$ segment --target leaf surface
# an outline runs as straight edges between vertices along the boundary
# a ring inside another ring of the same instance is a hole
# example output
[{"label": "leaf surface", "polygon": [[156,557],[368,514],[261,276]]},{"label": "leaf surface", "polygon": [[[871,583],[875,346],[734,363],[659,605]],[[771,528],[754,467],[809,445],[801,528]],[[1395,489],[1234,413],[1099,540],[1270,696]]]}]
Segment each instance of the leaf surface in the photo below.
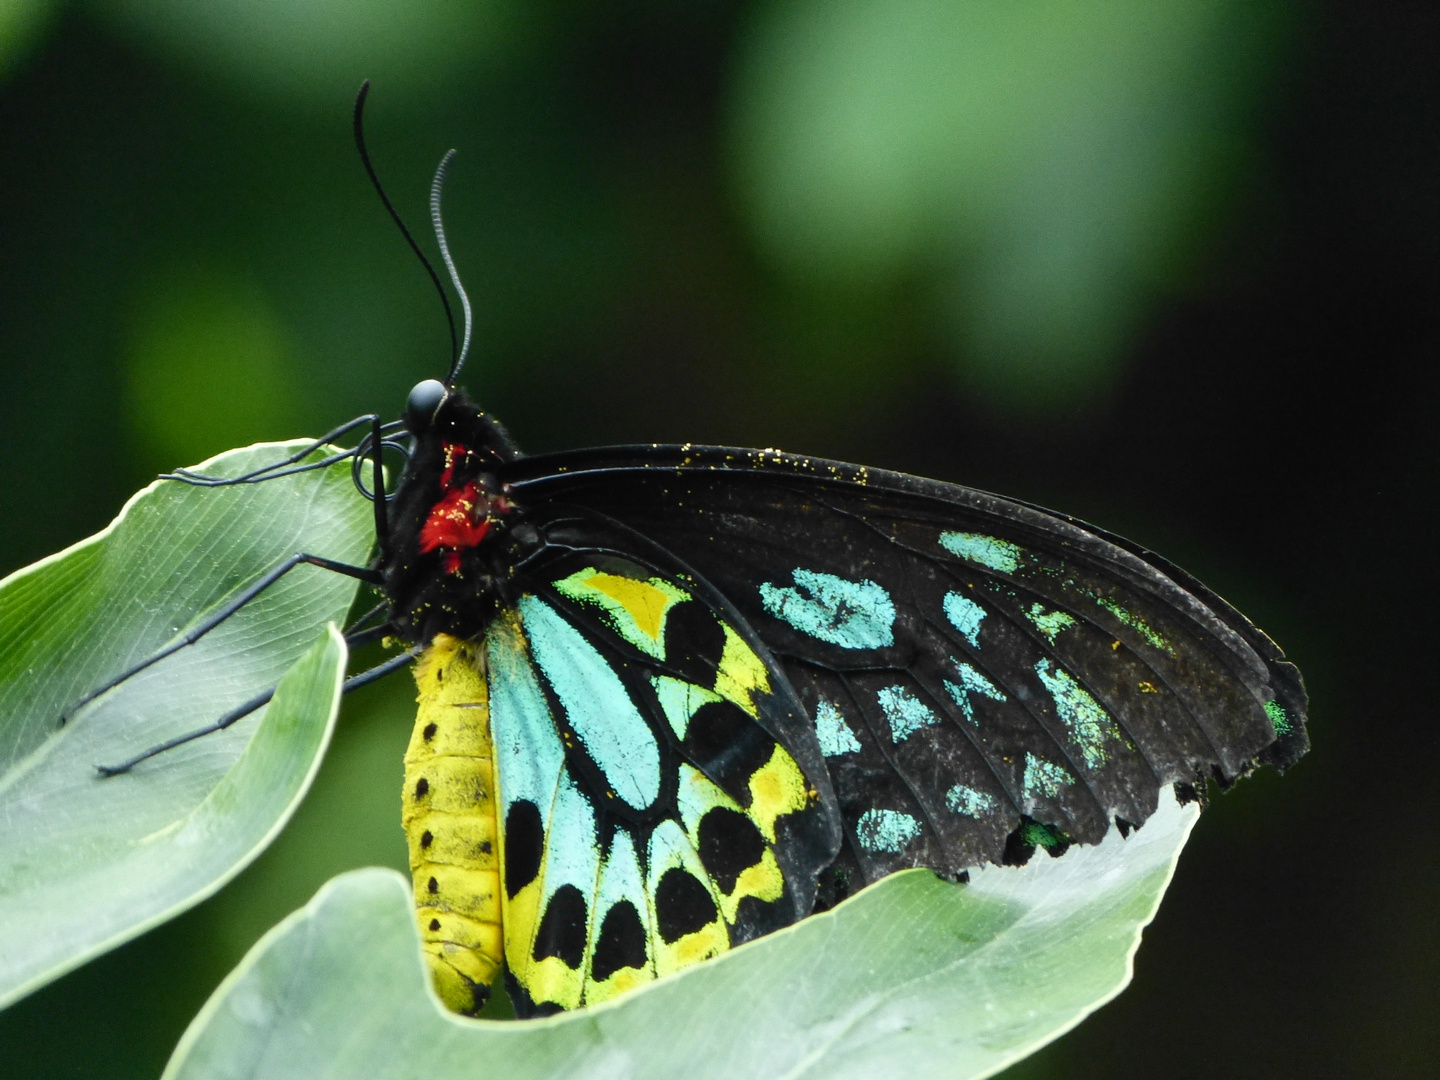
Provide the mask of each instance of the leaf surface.
[{"label": "leaf surface", "polygon": [[309,905],[269,932],[219,988],[182,1039],[165,1074],[166,1080],[313,1077],[489,1077],[766,1078],[975,1078],[991,1075],[1069,1029],[1127,985],[1141,930],[1152,918],[1198,810],[1177,805],[1168,791],[1147,825],[1124,840],[1113,830],[1102,844],[1052,859],[1039,855],[1023,868],[986,867],[960,887],[918,870],[889,877],[833,910],[603,1006],[525,1023],[465,1020],[443,1011],[429,990],[419,953],[408,882],[391,870],[365,869],[331,879]]},{"label": "leaf surface", "polygon": [[[355,580],[303,565],[214,631],[79,710],[62,727],[60,715],[89,690],[161,648],[282,559],[302,550],[353,563],[363,562],[374,539],[369,504],[355,493],[345,466],[254,485],[210,490],[161,480],[135,495],[108,529],[0,581],[0,941],[1,1006],[206,898],[237,873],[276,835],[308,787],[332,727],[346,656],[343,640],[324,624],[343,620],[356,592]],[[290,671],[274,703],[225,731],[175,749],[115,778],[103,779],[94,766],[119,762],[166,738],[200,727],[275,684]],[[261,445],[221,455],[201,467],[213,474],[230,475],[284,456],[298,444]]]}]

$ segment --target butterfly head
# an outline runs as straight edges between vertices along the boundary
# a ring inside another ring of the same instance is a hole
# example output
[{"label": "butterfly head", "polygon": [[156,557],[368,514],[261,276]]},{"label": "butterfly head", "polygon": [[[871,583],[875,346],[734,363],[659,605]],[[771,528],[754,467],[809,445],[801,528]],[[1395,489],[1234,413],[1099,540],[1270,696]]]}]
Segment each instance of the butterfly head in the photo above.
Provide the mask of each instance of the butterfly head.
[{"label": "butterfly head", "polygon": [[427,379],[415,385],[411,391],[407,400],[404,418],[406,429],[414,436],[418,437],[427,433],[435,422],[451,393],[450,389],[438,379]]},{"label": "butterfly head", "polygon": [[462,391],[436,379],[426,379],[415,385],[407,398],[403,422],[413,441],[412,460],[430,458],[438,462],[445,453],[444,445],[460,445],[465,447],[475,462],[484,464],[484,468],[494,468],[519,456],[519,452],[504,429],[496,419],[473,404]]}]

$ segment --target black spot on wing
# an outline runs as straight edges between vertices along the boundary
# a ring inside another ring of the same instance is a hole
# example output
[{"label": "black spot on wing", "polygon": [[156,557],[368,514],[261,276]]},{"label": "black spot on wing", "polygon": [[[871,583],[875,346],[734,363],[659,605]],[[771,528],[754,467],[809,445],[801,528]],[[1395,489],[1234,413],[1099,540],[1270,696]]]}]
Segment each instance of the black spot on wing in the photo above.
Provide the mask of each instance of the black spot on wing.
[{"label": "black spot on wing", "polygon": [[655,906],[658,929],[665,943],[673,943],[686,935],[704,928],[716,919],[718,912],[708,889],[691,874],[673,866],[661,878],[655,893]]},{"label": "black spot on wing", "polygon": [[744,870],[759,863],[765,851],[765,842],[755,824],[745,815],[724,807],[715,807],[703,816],[699,824],[698,851],[702,864],[721,889],[727,895],[734,891],[737,878]]},{"label": "black spot on wing", "polygon": [[505,829],[505,883],[508,897],[512,899],[525,887],[538,877],[543,856],[543,827],[538,807],[526,800],[519,800],[512,804],[506,816]]},{"label": "black spot on wing", "polygon": [[682,677],[700,686],[712,686],[725,644],[724,631],[713,612],[704,604],[694,601],[678,603],[666,616],[664,635],[665,664]]},{"label": "black spot on wing", "polygon": [[622,968],[643,968],[647,961],[646,942],[646,930],[634,905],[629,900],[621,900],[609,909],[601,925],[591,963],[591,975],[596,982],[603,981]]},{"label": "black spot on wing", "polygon": [[845,845],[832,865],[823,871],[818,882],[814,911],[818,913],[829,910],[848,897],[865,884],[865,878],[854,851],[850,846]]},{"label": "black spot on wing", "polygon": [[682,747],[685,754],[696,767],[741,804],[748,807],[750,801],[749,780],[753,773],[765,765],[774,753],[775,740],[748,715],[730,701],[709,702],[697,710],[690,720]]},{"label": "black spot on wing", "polygon": [[578,888],[569,883],[559,887],[549,901],[537,931],[532,953],[536,961],[552,956],[559,958],[570,969],[578,969],[582,962],[586,945],[587,909],[585,898]]}]

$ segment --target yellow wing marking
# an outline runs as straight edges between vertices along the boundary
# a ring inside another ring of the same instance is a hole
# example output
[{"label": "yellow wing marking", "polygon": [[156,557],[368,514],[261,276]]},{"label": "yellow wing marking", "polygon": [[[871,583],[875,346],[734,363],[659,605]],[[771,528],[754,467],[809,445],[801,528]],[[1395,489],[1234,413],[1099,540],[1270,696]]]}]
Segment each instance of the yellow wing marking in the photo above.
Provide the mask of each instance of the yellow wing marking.
[{"label": "yellow wing marking", "polygon": [[586,965],[582,962],[581,968],[572,969],[556,956],[547,956],[538,960],[530,957],[525,976],[521,981],[535,1002],[555,1004],[566,1010],[578,1008],[582,1002],[582,991],[585,978]]},{"label": "yellow wing marking", "polygon": [[727,920],[733,924],[736,918],[740,900],[748,895],[767,903],[777,900],[784,894],[784,877],[771,848],[766,847],[759,862],[745,869],[738,877],[734,889],[725,900],[724,909]]},{"label": "yellow wing marking", "polygon": [[722,918],[717,916],[714,921],[701,929],[682,937],[673,943],[666,943],[657,933],[655,937],[657,974],[661,976],[667,975],[720,955],[729,950],[730,946],[728,932]]},{"label": "yellow wing marking", "polygon": [[[754,808],[746,812],[727,793],[698,770],[686,763],[680,766],[677,799],[686,833],[693,847],[698,851],[701,845],[700,834],[701,822],[709,811],[717,808],[747,815],[755,822]],[[735,924],[741,900],[748,895],[769,903],[780,898],[784,890],[784,877],[771,848],[766,845],[758,861],[740,872],[730,892],[725,893],[719,881],[711,880],[720,899],[720,909],[728,924]]]},{"label": "yellow wing marking", "polygon": [[589,587],[614,599],[628,612],[638,628],[653,640],[659,641],[663,628],[664,618],[670,606],[685,595],[662,582],[640,581],[620,576],[597,572],[586,582]]},{"label": "yellow wing marking", "polygon": [[478,648],[448,635],[438,635],[415,666],[419,708],[405,762],[405,778],[402,793],[402,822],[407,836],[422,946],[437,993],[450,1009],[473,1014],[483,1003],[500,968],[502,953],[498,830],[496,818],[494,762],[489,726],[488,691]]},{"label": "yellow wing marking", "polygon": [[[538,874],[515,893],[503,892],[504,930],[503,942],[505,962],[513,979],[538,1003],[552,1003],[568,1009],[579,1006],[582,972],[573,971],[555,956],[536,960],[533,954],[535,940],[548,902],[547,879],[551,872],[552,844],[557,829],[565,827],[556,817],[560,789],[552,788],[552,798],[537,807],[541,816],[542,847]],[[524,629],[517,611],[509,608],[489,628],[492,662],[511,666],[494,672],[498,685],[508,685],[521,711],[529,707],[545,713],[533,719],[548,725],[551,720],[529,661]],[[523,746],[501,746],[502,753],[521,754],[533,759],[540,749]],[[506,734],[502,726],[501,739],[526,739],[523,726]],[[502,881],[509,872],[504,866],[504,848],[501,844]],[[557,774],[549,783],[560,780],[558,756],[555,763]]]},{"label": "yellow wing marking", "polygon": [[721,658],[717,670],[714,691],[734,703],[754,718],[758,719],[758,708],[753,699],[754,692],[771,693],[771,688],[768,673],[762,660],[727,623],[722,623],[725,639]]},{"label": "yellow wing marking", "polygon": [[[632,833],[621,826],[614,831],[608,856],[601,866],[594,907],[590,914],[591,926],[585,961],[586,977],[584,1000],[587,1005],[607,1000],[654,979],[653,926],[648,922],[649,909],[644,880]],[[595,978],[595,959],[605,921],[620,904],[627,904],[634,909],[644,936],[644,961],[638,965],[628,962],[602,979]]]},{"label": "yellow wing marking", "polygon": [[594,1005],[611,999],[654,980],[654,972],[648,967],[641,969],[631,967],[621,968],[603,981],[588,979],[585,989],[585,1004]]},{"label": "yellow wing marking", "polygon": [[582,949],[579,965],[573,968],[558,956],[535,957],[535,943],[548,907],[561,889],[568,885],[580,890],[585,903],[585,941],[589,943],[600,864],[593,809],[570,780],[562,777],[549,817],[545,833],[540,875],[510,903],[514,913],[516,901],[523,900],[519,923],[511,922],[512,933],[507,939],[507,955],[515,978],[523,985],[536,1003],[554,1003],[567,1010],[581,1006],[590,950]]},{"label": "yellow wing marking", "polygon": [[540,1000],[534,989],[538,977],[532,971],[533,959],[531,953],[535,933],[539,923],[543,880],[543,874],[528,884],[514,896],[508,898],[505,907],[506,924],[505,945],[505,959],[514,978],[529,990],[534,1000]]},{"label": "yellow wing marking", "polygon": [[690,599],[683,590],[658,577],[644,579],[603,572],[593,567],[586,567],[554,583],[554,587],[562,594],[578,601],[594,605],[601,610],[615,631],[639,649],[658,659],[664,659],[663,635],[666,615],[675,604]]},{"label": "yellow wing marking", "polygon": [[749,783],[751,802],[748,812],[770,844],[776,841],[775,822],[782,815],[803,810],[807,807],[810,796],[809,787],[799,766],[783,747],[777,743],[769,761],[752,775]]},{"label": "yellow wing marking", "polygon": [[[662,977],[728,951],[730,947],[729,934],[721,910],[722,898],[679,822],[667,819],[658,824],[651,835],[649,853],[649,874],[646,886],[652,932],[650,942],[657,977]],[[717,908],[715,918],[708,924],[671,942],[666,942],[659,931],[660,923],[654,904],[657,886],[667,870],[677,867],[687,872],[709,890]]]}]

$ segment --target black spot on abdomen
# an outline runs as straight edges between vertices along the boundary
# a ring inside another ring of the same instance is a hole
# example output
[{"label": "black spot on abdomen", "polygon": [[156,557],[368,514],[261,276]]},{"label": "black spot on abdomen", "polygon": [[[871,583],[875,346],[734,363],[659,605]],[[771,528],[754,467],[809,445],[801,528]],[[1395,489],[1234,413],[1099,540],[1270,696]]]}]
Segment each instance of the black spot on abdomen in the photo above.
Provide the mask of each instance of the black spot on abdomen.
[{"label": "black spot on abdomen", "polygon": [[543,853],[543,826],[538,807],[527,800],[517,800],[508,810],[505,823],[505,886],[508,897],[512,899],[526,886],[538,877]]},{"label": "black spot on abdomen", "polygon": [[686,935],[702,929],[714,921],[718,913],[708,889],[689,872],[672,866],[661,878],[655,893],[655,909],[659,933],[667,944],[673,943]]},{"label": "black spot on abdomen", "polygon": [[548,904],[537,931],[532,954],[536,961],[552,956],[559,958],[569,968],[578,969],[582,962],[586,944],[587,906],[583,895],[575,885],[566,884],[557,889]]},{"label": "black spot on abdomen", "polygon": [[629,900],[621,900],[610,908],[602,922],[591,964],[592,978],[596,981],[603,981],[622,968],[643,968],[647,962],[646,933],[635,906]]},{"label": "black spot on abdomen", "polygon": [[736,811],[723,807],[716,807],[706,813],[699,823],[698,851],[702,864],[724,893],[729,894],[733,892],[737,878],[746,869],[760,862],[765,850],[765,842],[757,827],[748,817]]}]

